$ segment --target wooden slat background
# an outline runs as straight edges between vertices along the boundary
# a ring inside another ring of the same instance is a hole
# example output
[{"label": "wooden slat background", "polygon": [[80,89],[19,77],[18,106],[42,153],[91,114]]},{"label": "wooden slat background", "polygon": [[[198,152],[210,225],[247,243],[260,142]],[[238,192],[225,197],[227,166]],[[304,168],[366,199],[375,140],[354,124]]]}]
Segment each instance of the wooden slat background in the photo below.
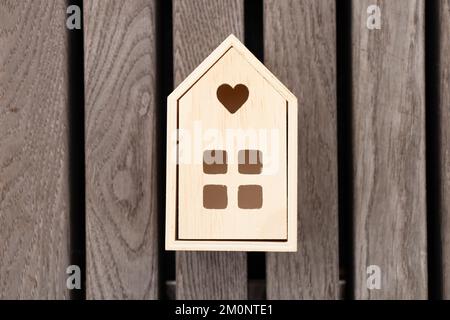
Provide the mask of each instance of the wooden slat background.
[{"label": "wooden slat background", "polygon": [[[450,299],[450,168],[450,0],[357,0],[342,2],[331,0],[248,0],[199,0],[83,0],[84,29],[68,31],[65,26],[67,0],[0,0],[0,299],[70,299],[70,293],[66,288],[66,270],[74,250],[73,233],[86,235],[86,277],[83,281],[86,299],[156,299],[168,297],[179,299],[242,299],[265,296],[269,299],[341,299],[340,284],[344,284],[347,297],[358,299],[425,299],[442,286],[438,298]],[[256,47],[259,38],[265,65],[299,97],[299,126],[298,253],[266,253],[266,264],[253,266],[245,252],[177,252],[173,266],[163,253],[163,202],[162,164],[165,156],[161,151],[164,124],[158,122],[166,107],[158,102],[165,88],[162,79],[172,79],[175,87],[230,33]],[[74,157],[71,145],[71,97],[73,62],[71,32],[78,32],[84,36],[84,69],[85,131],[85,183],[86,230],[75,224],[70,185],[82,178],[70,175]],[[369,30],[366,26],[368,6],[375,4],[381,8],[381,30]],[[369,264],[381,267],[381,290],[369,290],[366,283]],[[427,212],[427,199],[438,199],[433,221]],[[244,11],[262,5],[262,25],[255,26],[257,12]],[[428,38],[427,28],[439,29],[436,46]],[[172,47],[171,66],[163,65],[161,55]],[[251,279],[251,268],[265,269],[263,279]],[[338,105],[338,95],[348,88],[348,105]],[[436,84],[428,84],[430,73],[429,65],[436,65]],[[426,153],[427,143],[435,138],[438,151]],[[438,85],[438,97],[429,100],[429,86]],[[339,107],[349,111],[350,116],[338,123]],[[430,112],[439,130],[428,130]],[[341,188],[348,188],[349,199],[339,199]],[[352,226],[344,238],[341,220]],[[436,12],[427,12],[425,4],[438,6]],[[336,19],[341,15],[345,9],[350,21]],[[343,167],[342,151],[351,163]],[[349,251],[350,259],[343,259],[342,248]],[[347,128],[352,136],[342,135],[341,128]],[[349,29],[347,34],[337,34],[337,29]],[[438,222],[436,230],[430,228],[430,221]],[[427,106],[428,101],[436,101],[437,106]],[[442,274],[427,277],[442,268]],[[435,190],[440,195],[426,198]],[[436,238],[426,232],[438,232]],[[172,30],[162,28],[171,24]]]},{"label": "wooden slat background", "polygon": [[450,112],[450,39],[449,35],[450,29],[450,0],[440,0],[440,6],[439,11],[440,15],[439,34],[440,50],[439,54],[440,66],[440,70],[439,74],[440,80],[440,92],[439,111],[440,121],[439,125],[440,131],[440,144],[441,148],[440,155],[440,169],[439,173],[441,181],[441,185],[439,189],[442,199],[441,204],[441,216],[442,218],[441,231],[443,270],[443,297],[450,300],[450,205]]},{"label": "wooden slat background", "polygon": [[336,43],[335,28],[336,22],[335,1],[295,0],[283,1],[271,0],[265,2],[264,39],[265,46],[264,59],[267,66],[297,97],[300,102],[298,127],[299,150],[298,189],[298,234],[299,248],[297,253],[269,253],[267,260],[267,297],[277,299],[336,299],[338,295],[339,269],[338,248],[338,214],[336,108],[336,64],[329,61],[336,61]]},{"label": "wooden slat background", "polygon": [[[360,299],[423,299],[427,297],[427,280],[425,146],[425,34],[424,24],[425,12],[424,0],[399,1],[377,1],[382,11],[382,24],[380,30],[369,30],[366,26],[367,17],[364,13],[373,2],[369,0],[353,2],[352,13],[353,105],[354,186],[355,262],[355,298]],[[382,275],[381,290],[368,290],[366,267],[374,264],[381,268]]]},{"label": "wooden slat background", "polygon": [[67,299],[70,293],[66,289],[66,268],[69,264],[69,233],[68,108],[67,81],[68,77],[67,34],[65,23],[66,4],[64,0],[56,0],[2,1],[0,3],[0,299]]},{"label": "wooden slat background", "polygon": [[86,118],[85,122],[86,146],[86,219],[87,267],[86,290],[88,299],[151,299],[158,298],[159,287],[157,213],[156,175],[157,159],[153,156],[156,149],[155,96],[156,49],[155,22],[155,0],[124,1],[120,0],[104,1],[89,0],[84,3]]}]

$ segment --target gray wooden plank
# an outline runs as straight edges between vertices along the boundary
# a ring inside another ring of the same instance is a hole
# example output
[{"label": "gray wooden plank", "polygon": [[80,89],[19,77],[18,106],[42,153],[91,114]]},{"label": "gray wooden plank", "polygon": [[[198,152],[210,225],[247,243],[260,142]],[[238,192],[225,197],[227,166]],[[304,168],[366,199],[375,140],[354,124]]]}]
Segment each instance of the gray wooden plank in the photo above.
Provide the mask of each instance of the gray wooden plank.
[{"label": "gray wooden plank", "polygon": [[0,299],[67,299],[69,295],[66,285],[66,269],[69,263],[68,131],[67,31],[65,26],[66,2],[62,0],[32,0],[26,1],[0,1]]},{"label": "gray wooden plank", "polygon": [[441,0],[440,3],[440,60],[440,101],[439,106],[440,126],[440,145],[441,149],[440,154],[440,174],[441,184],[440,188],[441,200],[441,213],[442,221],[441,225],[443,273],[443,299],[450,299],[450,233],[448,232],[450,229],[450,166],[448,165],[450,162],[450,70],[450,0]]},{"label": "gray wooden plank", "polygon": [[294,0],[283,1],[265,0],[264,19],[265,65],[298,97],[299,107],[298,198],[298,251],[294,253],[267,253],[267,298],[272,299],[337,299],[339,295],[338,222],[337,151],[337,141],[336,66],[335,1]]},{"label": "gray wooden plank", "polygon": [[156,41],[155,36],[155,0],[124,1],[120,0],[101,1],[89,0],[84,3],[86,118],[85,122],[86,142],[86,187],[87,299],[152,299],[158,297],[158,275],[157,176],[155,100]]},{"label": "gray wooden plank", "polygon": [[[219,1],[199,0],[186,1],[182,0],[173,0],[173,33],[175,86],[186,78],[231,32],[243,41],[244,27],[243,0],[223,0]],[[247,299],[247,266],[245,253],[213,252],[176,252],[176,299]]]},{"label": "gray wooden plank", "polygon": [[247,278],[246,257],[246,253],[224,252],[178,252],[176,258],[176,299],[213,299],[217,300],[226,299],[247,299]]},{"label": "gray wooden plank", "polygon": [[[376,1],[381,9],[381,30],[370,30],[366,27],[367,9],[374,2],[369,0],[353,1],[352,13],[353,65],[353,123],[354,167],[355,289],[355,298],[360,299],[427,299],[426,197],[425,178],[425,95],[424,27],[424,0]],[[370,265],[378,265],[381,270],[381,289],[368,290],[366,268]]]}]

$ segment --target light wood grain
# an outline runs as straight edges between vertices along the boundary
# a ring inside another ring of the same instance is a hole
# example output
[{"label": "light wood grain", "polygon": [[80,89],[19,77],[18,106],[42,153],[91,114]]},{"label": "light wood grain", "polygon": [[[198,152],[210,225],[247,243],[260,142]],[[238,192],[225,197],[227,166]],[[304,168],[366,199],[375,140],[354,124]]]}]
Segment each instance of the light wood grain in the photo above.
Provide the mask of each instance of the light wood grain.
[{"label": "light wood grain", "polygon": [[[179,100],[179,128],[193,135],[196,128],[205,133],[209,131],[209,136],[199,137],[198,147],[191,151],[191,157],[179,160],[179,182],[178,235],[182,239],[287,239],[287,195],[286,100],[249,62],[233,45],[224,53],[206,73],[200,76],[195,72],[190,76],[198,80]],[[238,84],[244,84],[249,90],[249,97],[238,111],[232,114],[225,108],[217,98],[217,88],[225,82],[233,87]],[[238,170],[238,152],[245,149],[262,150],[264,159],[272,159],[272,168],[267,161],[263,166],[263,172],[258,175],[241,175]],[[263,206],[259,209],[250,210],[240,209],[237,203],[238,186],[248,184],[261,185],[263,190]],[[227,173],[219,175],[203,174],[203,151],[209,149],[227,150]],[[227,208],[213,210],[203,208],[203,186],[210,184],[227,185]],[[191,139],[180,139],[179,148],[185,149],[184,144],[190,143]],[[233,140],[227,142],[227,131],[233,133]],[[218,132],[217,139],[204,140],[212,136],[213,132]],[[265,140],[260,139],[260,131],[265,132]],[[176,165],[169,161],[172,168]]]},{"label": "light wood grain", "polygon": [[66,268],[69,264],[68,132],[67,32],[65,25],[65,1],[34,0],[30,1],[0,1],[0,299],[67,299],[69,295],[66,286]]},{"label": "light wood grain", "polygon": [[[423,299],[427,297],[426,208],[425,169],[425,98],[424,33],[424,0],[390,1],[377,1],[382,15],[381,30],[370,30],[366,28],[367,8],[373,1],[354,1],[352,11],[353,66],[354,205],[355,249],[355,298],[360,299]],[[370,265],[378,265],[381,269],[381,290],[368,290],[366,268]]]},{"label": "light wood grain", "polygon": [[[199,0],[188,1],[173,0],[173,36],[175,85],[177,85],[185,78],[231,33],[235,35],[242,40],[244,23],[243,0],[223,0],[219,1]],[[247,266],[245,253],[217,253],[181,252],[176,254],[176,272],[177,284],[176,295],[178,299],[245,299],[247,295]]]},{"label": "light wood grain", "polygon": [[443,298],[450,299],[450,201],[450,107],[450,15],[450,0],[440,0],[440,51],[439,53],[440,57],[440,101],[439,106],[440,126],[440,153],[441,157],[440,162],[440,177],[441,181],[440,192],[442,198],[441,205],[441,237],[443,265]]},{"label": "light wood grain", "polygon": [[120,0],[104,1],[85,1],[84,8],[85,35],[86,149],[87,292],[87,299],[145,299],[158,297],[158,274],[157,189],[156,127],[155,110],[155,3],[151,0],[124,1]]},{"label": "light wood grain", "polygon": [[282,253],[268,253],[267,258],[267,298],[272,299],[335,299],[338,295],[339,268],[338,257],[338,218],[336,102],[336,75],[335,18],[335,2],[306,0],[300,1],[271,1],[265,1],[264,14],[264,54],[266,66],[297,96],[299,108],[298,140],[298,252],[286,254]]}]

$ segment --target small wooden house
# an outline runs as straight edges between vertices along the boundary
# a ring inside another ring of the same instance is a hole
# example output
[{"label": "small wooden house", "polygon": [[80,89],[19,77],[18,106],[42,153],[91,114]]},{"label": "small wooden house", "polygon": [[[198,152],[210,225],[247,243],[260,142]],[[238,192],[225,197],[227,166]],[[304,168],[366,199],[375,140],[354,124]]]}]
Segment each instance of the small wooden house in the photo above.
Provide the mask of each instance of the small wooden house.
[{"label": "small wooden house", "polygon": [[297,99],[235,36],[231,35],[202,62],[189,77],[180,84],[168,98],[167,131],[166,228],[166,250],[221,250],[244,251],[296,251],[297,245]]}]

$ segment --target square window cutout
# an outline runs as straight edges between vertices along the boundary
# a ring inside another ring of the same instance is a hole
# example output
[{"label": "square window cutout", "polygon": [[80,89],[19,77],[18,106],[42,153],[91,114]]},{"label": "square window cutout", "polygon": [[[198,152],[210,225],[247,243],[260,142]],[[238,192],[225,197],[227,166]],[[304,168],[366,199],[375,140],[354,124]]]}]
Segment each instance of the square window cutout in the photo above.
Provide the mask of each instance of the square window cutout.
[{"label": "square window cutout", "polygon": [[262,208],[263,200],[262,191],[262,187],[259,185],[241,185],[238,189],[238,204],[239,208],[244,209],[258,209]]},{"label": "square window cutout", "polygon": [[203,172],[206,174],[223,174],[227,172],[227,152],[223,150],[206,150],[203,154]]},{"label": "square window cutout", "polygon": [[238,169],[239,173],[244,174],[261,174],[263,165],[262,162],[262,152],[258,150],[240,150],[238,154]]},{"label": "square window cutout", "polygon": [[227,206],[227,186],[223,185],[205,185],[203,188],[203,207],[207,209],[225,209]]}]

